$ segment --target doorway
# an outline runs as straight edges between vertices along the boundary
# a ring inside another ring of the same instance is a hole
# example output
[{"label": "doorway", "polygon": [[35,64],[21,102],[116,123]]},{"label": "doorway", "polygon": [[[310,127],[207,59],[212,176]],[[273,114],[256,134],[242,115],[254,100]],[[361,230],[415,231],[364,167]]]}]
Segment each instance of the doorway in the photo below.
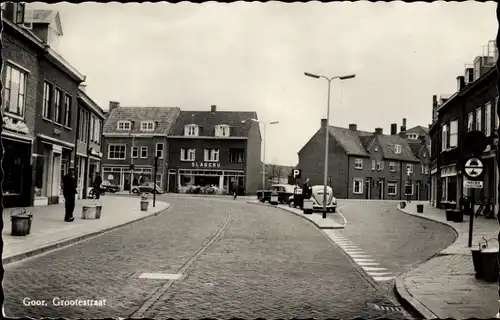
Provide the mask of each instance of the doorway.
[{"label": "doorway", "polygon": [[379,199],[382,200],[384,199],[384,184],[385,186],[384,180],[380,180],[379,183]]},{"label": "doorway", "polygon": [[366,191],[365,196],[366,199],[371,199],[371,178],[367,178],[365,182],[365,187]]},{"label": "doorway", "polygon": [[421,200],[421,183],[422,182],[418,181],[416,183],[416,200],[419,201]]},{"label": "doorway", "polygon": [[168,179],[168,192],[175,193],[176,191],[176,173],[174,172],[170,172],[169,170]]}]

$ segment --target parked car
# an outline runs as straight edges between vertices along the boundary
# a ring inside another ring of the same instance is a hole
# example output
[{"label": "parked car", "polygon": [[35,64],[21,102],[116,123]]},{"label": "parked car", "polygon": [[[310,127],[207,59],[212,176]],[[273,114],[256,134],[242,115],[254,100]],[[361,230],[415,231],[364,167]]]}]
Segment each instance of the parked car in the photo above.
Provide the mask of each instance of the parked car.
[{"label": "parked car", "polygon": [[286,184],[272,184],[269,189],[264,191],[264,196],[262,196],[262,190],[258,190],[257,193],[257,198],[263,203],[267,201],[268,202],[270,201],[270,197],[272,192],[275,191],[278,193],[278,202],[283,204],[287,204],[289,202],[290,196],[293,196],[297,189],[301,190],[298,186]]},{"label": "parked car", "polygon": [[119,191],[120,191],[120,187],[117,185],[107,180],[104,180],[101,184],[100,189],[106,192],[108,192],[115,193]]},{"label": "parked car", "polygon": [[156,184],[155,184],[151,182],[146,182],[138,186],[134,186],[132,190],[132,193],[136,194],[145,193],[150,193],[163,194],[164,192],[164,190]]},{"label": "parked car", "polygon": [[[324,185],[316,185],[311,187],[312,193],[311,199],[312,203],[313,211],[323,211],[323,205]],[[333,191],[331,187],[327,186],[327,203],[326,207],[328,212],[336,212],[337,203],[337,199],[333,195]]]}]

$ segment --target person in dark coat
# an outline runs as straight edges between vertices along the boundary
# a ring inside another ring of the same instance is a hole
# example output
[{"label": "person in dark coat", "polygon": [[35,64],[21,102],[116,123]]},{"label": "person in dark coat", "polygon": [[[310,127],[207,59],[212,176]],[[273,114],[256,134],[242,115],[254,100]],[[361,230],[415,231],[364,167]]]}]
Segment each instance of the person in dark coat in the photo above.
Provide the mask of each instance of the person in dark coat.
[{"label": "person in dark coat", "polygon": [[100,197],[101,188],[100,188],[102,183],[102,179],[99,173],[98,174],[97,172],[96,177],[93,183],[93,184],[95,199],[99,199]]},{"label": "person in dark coat", "polygon": [[232,193],[235,200],[237,198],[239,185],[236,179],[234,179],[232,183]]},{"label": "person in dark coat", "polygon": [[309,177],[304,183],[302,191],[303,197],[305,199],[310,199],[311,195],[311,189],[309,185],[310,183]]},{"label": "person in dark coat", "polygon": [[75,206],[75,196],[77,193],[77,182],[75,176],[75,172],[74,168],[70,168],[67,174],[63,178],[63,194],[65,201],[65,221],[70,222],[74,221],[73,213]]}]

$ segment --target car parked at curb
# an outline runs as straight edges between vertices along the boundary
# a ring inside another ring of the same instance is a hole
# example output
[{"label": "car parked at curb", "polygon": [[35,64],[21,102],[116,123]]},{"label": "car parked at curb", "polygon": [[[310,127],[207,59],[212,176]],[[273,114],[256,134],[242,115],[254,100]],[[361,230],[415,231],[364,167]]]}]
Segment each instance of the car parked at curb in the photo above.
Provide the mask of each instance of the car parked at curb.
[{"label": "car parked at curb", "polygon": [[301,191],[300,187],[294,185],[284,184],[272,184],[269,189],[264,191],[264,195],[262,195],[262,190],[257,190],[257,197],[262,203],[270,201],[271,193],[276,191],[278,194],[278,202],[282,204],[288,204],[291,196],[293,196],[297,192]]},{"label": "car parked at curb", "polygon": [[156,184],[155,184],[151,182],[144,182],[144,183],[138,186],[134,186],[132,189],[132,193],[136,194],[145,193],[150,193],[163,194],[164,192],[164,190]]},{"label": "car parked at curb", "polygon": [[[316,185],[311,187],[312,194],[310,199],[312,202],[312,207],[313,211],[323,211],[323,207],[324,185]],[[337,204],[337,199],[334,197],[332,188],[327,185],[327,199],[326,208],[328,212],[336,212]]]}]

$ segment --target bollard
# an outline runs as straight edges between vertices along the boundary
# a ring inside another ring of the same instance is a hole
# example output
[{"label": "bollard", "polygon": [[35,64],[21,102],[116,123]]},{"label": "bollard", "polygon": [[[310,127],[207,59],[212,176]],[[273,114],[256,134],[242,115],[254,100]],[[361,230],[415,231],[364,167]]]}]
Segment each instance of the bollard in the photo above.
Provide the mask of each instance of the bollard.
[{"label": "bollard", "polygon": [[141,198],[140,207],[141,207],[141,211],[147,211],[148,209],[149,203],[148,198],[146,194],[143,194]]}]

